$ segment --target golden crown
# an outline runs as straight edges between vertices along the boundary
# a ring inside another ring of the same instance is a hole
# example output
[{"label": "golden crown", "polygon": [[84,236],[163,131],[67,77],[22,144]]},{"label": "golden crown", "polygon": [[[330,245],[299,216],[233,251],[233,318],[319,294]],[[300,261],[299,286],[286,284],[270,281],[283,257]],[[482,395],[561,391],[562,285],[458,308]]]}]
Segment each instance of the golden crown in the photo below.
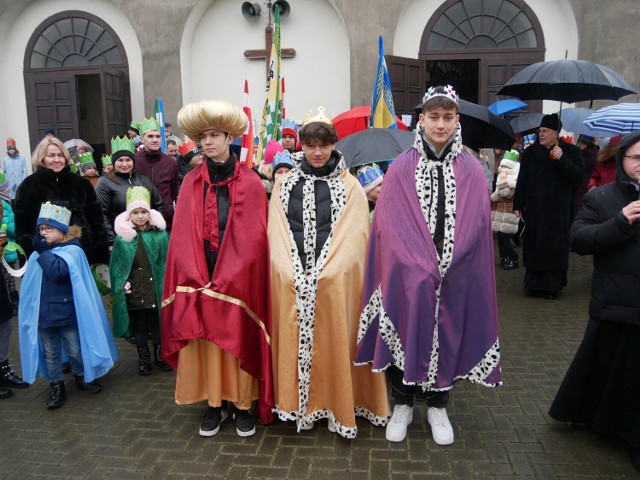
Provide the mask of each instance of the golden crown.
[{"label": "golden crown", "polygon": [[327,124],[332,125],[330,118],[326,115],[324,106],[319,106],[317,110],[317,114],[312,116],[312,111],[308,112],[302,124],[303,127],[310,123],[319,122]]}]

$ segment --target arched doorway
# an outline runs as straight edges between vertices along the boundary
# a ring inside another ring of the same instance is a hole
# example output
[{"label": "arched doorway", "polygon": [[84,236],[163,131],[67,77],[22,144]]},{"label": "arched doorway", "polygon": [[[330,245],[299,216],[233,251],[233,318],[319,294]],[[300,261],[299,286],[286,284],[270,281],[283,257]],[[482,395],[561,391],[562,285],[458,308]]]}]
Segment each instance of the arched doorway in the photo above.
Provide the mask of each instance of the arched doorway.
[{"label": "arched doorway", "polygon": [[58,138],[64,141],[73,138],[81,138],[91,144],[98,155],[109,151],[110,137],[125,134],[130,116],[130,100],[127,56],[120,40],[113,30],[99,18],[83,11],[66,11],[50,17],[36,29],[30,39],[25,53],[24,66],[30,141],[33,146],[43,137],[45,128],[52,128]]},{"label": "arched doorway", "polygon": [[[399,103],[410,106],[424,93],[427,85],[442,84],[453,84],[463,99],[486,105],[496,100],[495,94],[506,81],[523,68],[533,63],[544,60],[544,38],[540,24],[535,14],[523,0],[447,0],[434,12],[424,29],[420,43],[418,60],[390,56],[387,61],[392,77],[394,96],[402,97]],[[539,102],[533,102],[531,109],[540,109]]]}]

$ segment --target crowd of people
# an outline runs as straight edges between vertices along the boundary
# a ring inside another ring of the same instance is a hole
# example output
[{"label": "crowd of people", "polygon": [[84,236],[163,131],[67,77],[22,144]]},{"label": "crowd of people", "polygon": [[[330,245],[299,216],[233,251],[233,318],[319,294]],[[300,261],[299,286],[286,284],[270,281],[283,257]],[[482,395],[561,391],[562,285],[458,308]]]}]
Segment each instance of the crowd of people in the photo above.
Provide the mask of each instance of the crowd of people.
[{"label": "crowd of people", "polygon": [[[246,130],[248,119],[240,107],[223,100],[206,100],[184,105],[176,119],[187,138],[184,142],[168,129],[164,154],[160,126],[153,118],[131,123],[127,136],[112,138],[111,155],[102,156],[99,169],[90,151],[78,154],[79,174],[65,144],[48,134],[32,153],[33,174],[10,138],[0,177],[4,269],[0,281],[0,398],[10,398],[13,388],[27,388],[39,375],[50,382],[47,409],[60,408],[66,399],[65,369],[69,369],[79,390],[98,394],[102,389],[99,381],[119,359],[114,337],[133,342],[138,354],[138,375],[176,370],[176,404],[208,403],[198,434],[213,437],[230,417],[240,438],[256,434],[256,419],[265,426],[277,419],[294,422],[298,433],[310,430],[325,420],[328,429],[348,439],[357,437],[356,416],[384,428],[389,442],[402,442],[413,419],[414,403],[425,400],[433,441],[448,446],[456,437],[446,409],[454,383],[462,379],[489,387],[501,385],[493,232],[497,233],[499,265],[508,271],[520,267],[516,248],[521,238],[525,294],[554,300],[566,285],[570,250],[595,256],[590,318],[585,337],[551,408],[550,416],[619,435],[631,446],[635,468],[640,468],[640,384],[635,373],[640,365],[639,244],[640,134],[610,139],[607,145],[583,136],[576,146],[560,138],[561,122],[557,115],[545,115],[531,147],[495,153],[496,176],[493,188],[488,190],[481,158],[462,145],[458,96],[450,85],[427,90],[416,127],[414,145],[387,165],[367,164],[348,169],[339,149],[336,130],[322,108],[298,125],[288,122],[282,127],[282,140],[267,143],[263,163],[252,169],[241,162],[232,142]],[[11,318],[17,309],[22,378],[15,373],[8,358]],[[19,290],[13,278],[25,271]],[[99,264],[109,265],[108,274],[100,273]],[[101,298],[100,283],[110,295]]]}]

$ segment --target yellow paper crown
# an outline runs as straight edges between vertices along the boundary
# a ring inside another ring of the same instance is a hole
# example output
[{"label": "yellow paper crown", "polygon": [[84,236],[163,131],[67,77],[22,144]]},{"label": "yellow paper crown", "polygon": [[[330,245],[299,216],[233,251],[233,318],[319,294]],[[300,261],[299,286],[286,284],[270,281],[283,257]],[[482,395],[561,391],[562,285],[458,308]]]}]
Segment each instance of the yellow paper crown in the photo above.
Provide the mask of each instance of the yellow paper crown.
[{"label": "yellow paper crown", "polygon": [[152,117],[150,118],[145,118],[139,125],[139,131],[140,135],[144,135],[147,131],[153,130],[160,131],[160,126],[156,119]]},{"label": "yellow paper crown", "polygon": [[111,139],[111,153],[115,153],[119,151],[128,151],[134,154],[134,144],[133,140],[127,137],[121,137],[117,136],[117,137]]},{"label": "yellow paper crown", "polygon": [[143,207],[149,209],[150,207],[150,200],[151,198],[150,191],[144,187],[139,186],[135,186],[128,189],[126,193],[126,202],[127,210],[130,211],[135,208]]},{"label": "yellow paper crown", "polygon": [[333,125],[329,117],[325,114],[325,108],[319,105],[318,110],[316,115],[312,116],[312,111],[308,112],[302,124],[303,127],[310,123],[317,122],[325,123],[331,125]]}]

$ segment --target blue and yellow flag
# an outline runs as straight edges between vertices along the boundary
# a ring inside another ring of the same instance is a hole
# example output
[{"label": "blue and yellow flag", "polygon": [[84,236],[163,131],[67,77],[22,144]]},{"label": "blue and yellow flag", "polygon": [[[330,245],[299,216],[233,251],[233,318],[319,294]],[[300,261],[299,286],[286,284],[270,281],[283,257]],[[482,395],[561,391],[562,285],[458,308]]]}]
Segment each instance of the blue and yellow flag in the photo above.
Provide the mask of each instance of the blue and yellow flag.
[{"label": "blue and yellow flag", "polygon": [[256,162],[258,164],[263,162],[264,149],[269,140],[279,140],[281,137],[282,111],[283,107],[282,102],[281,77],[281,41],[279,8],[275,8],[274,33],[272,39],[272,44],[268,72],[267,84],[266,88],[267,96],[263,111]]},{"label": "blue and yellow flag", "polygon": [[396,118],[392,93],[387,67],[384,55],[383,37],[379,35],[379,59],[376,77],[373,88],[371,107],[370,126],[377,128],[397,128]]}]

